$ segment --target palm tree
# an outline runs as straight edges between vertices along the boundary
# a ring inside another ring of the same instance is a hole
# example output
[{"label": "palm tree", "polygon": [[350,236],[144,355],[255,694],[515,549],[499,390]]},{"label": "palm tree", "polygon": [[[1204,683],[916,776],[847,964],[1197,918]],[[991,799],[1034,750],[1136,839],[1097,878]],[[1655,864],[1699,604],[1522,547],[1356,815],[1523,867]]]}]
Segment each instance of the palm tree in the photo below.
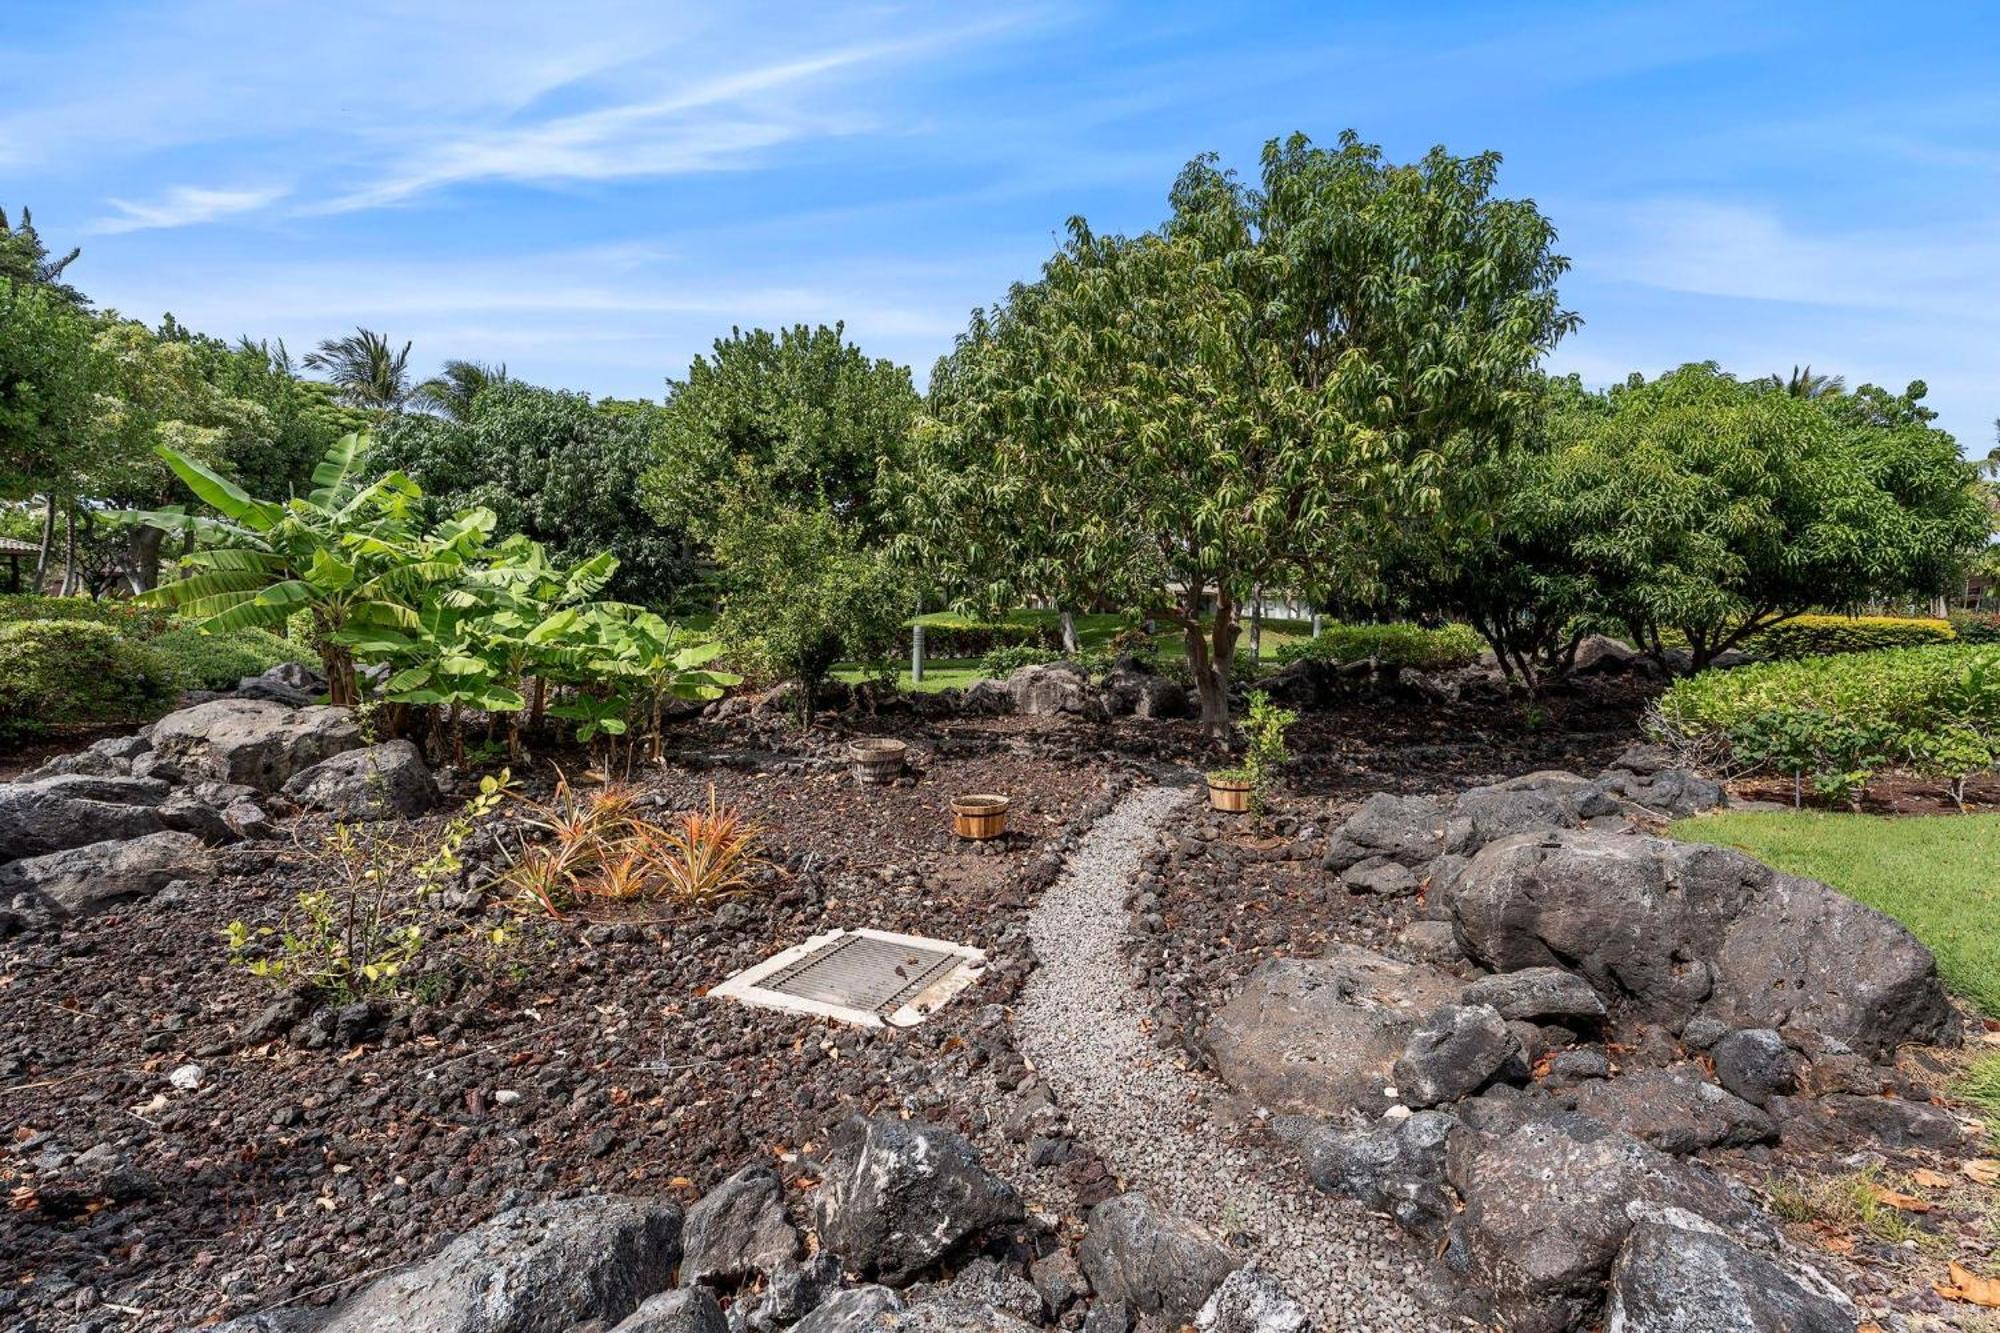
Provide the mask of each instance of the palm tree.
[{"label": "palm tree", "polygon": [[325,372],[347,405],[384,414],[400,413],[412,394],[407,366],[411,345],[407,340],[400,351],[392,351],[390,341],[383,335],[361,327],[351,336],[323,341],[302,359],[304,366]]},{"label": "palm tree", "polygon": [[1819,399],[1841,396],[1845,391],[1844,376],[1815,374],[1809,364],[1802,367],[1795,364],[1789,377],[1777,374],[1768,377],[1768,381],[1775,388],[1791,397],[1805,399]]},{"label": "palm tree", "polygon": [[45,288],[58,297],[78,307],[85,305],[83,294],[62,281],[63,272],[80,256],[80,249],[74,247],[65,255],[53,258],[34,227],[30,210],[24,206],[20,210],[18,225],[10,225],[4,210],[0,208],[0,280]]},{"label": "palm tree", "polygon": [[445,362],[440,374],[424,382],[415,391],[414,400],[418,405],[434,411],[453,421],[464,422],[469,419],[474,400],[486,388],[508,382],[509,377],[505,364],[492,365],[470,360],[454,359]]}]

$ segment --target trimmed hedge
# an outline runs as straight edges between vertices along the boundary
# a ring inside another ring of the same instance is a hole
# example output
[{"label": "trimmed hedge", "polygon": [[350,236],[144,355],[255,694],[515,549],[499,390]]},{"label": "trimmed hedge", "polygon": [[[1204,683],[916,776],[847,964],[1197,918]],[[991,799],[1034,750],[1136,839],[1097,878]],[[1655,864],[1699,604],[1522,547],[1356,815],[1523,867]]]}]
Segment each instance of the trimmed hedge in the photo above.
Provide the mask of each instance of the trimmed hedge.
[{"label": "trimmed hedge", "polygon": [[2000,643],[2000,613],[1979,611],[1959,611],[1950,613],[1948,619],[1959,642],[1981,644]]},{"label": "trimmed hedge", "polygon": [[20,620],[0,626],[0,738],[9,740],[45,734],[54,727],[69,724],[132,722],[148,719],[170,703],[175,693],[173,674],[163,658],[146,645],[122,636],[114,627],[94,620]]},{"label": "trimmed hedge", "polygon": [[125,600],[96,600],[85,597],[56,597],[33,594],[0,594],[0,624],[49,620],[86,621],[110,625],[129,636],[148,638],[163,632],[173,625],[175,618],[169,609],[135,605]]},{"label": "trimmed hedge", "polygon": [[925,651],[927,657],[946,659],[978,658],[997,649],[1027,647],[1035,647],[1056,650],[1059,646],[1059,632],[1038,624],[969,621],[941,624],[925,621],[924,625]]},{"label": "trimmed hedge", "polygon": [[179,689],[232,690],[243,677],[257,675],[282,663],[304,660],[302,654],[292,643],[268,631],[252,627],[217,633],[205,633],[188,625],[170,629],[149,641],[149,646],[164,659]]},{"label": "trimmed hedge", "polygon": [[1775,625],[1753,636],[1747,647],[1756,655],[1774,658],[1791,658],[1882,650],[1953,641],[1957,636],[1953,624],[1946,620],[1881,616],[1871,617],[1851,617],[1830,615],[1802,615]]},{"label": "trimmed hedge", "polygon": [[1434,630],[1405,622],[1360,624],[1328,623],[1317,638],[1287,643],[1280,647],[1276,658],[1281,665],[1304,659],[1346,664],[1372,658],[1385,667],[1435,671],[1458,669],[1478,662],[1486,645],[1471,627],[1453,623]]}]

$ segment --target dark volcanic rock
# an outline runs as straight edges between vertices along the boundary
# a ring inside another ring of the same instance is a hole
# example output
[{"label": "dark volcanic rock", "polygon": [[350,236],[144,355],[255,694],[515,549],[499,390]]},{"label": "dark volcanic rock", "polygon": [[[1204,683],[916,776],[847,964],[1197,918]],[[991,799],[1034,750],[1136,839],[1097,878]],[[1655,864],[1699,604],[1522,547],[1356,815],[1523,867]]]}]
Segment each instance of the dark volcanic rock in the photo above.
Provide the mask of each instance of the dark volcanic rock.
[{"label": "dark volcanic rock", "polygon": [[63,916],[87,915],[129,900],[151,896],[176,879],[197,877],[201,872],[202,843],[191,834],[167,831],[153,833],[126,841],[104,841],[15,862],[0,868],[0,901],[23,893],[35,896]]},{"label": "dark volcanic rock", "polygon": [[1797,1060],[1776,1031],[1766,1028],[1733,1030],[1716,1042],[1711,1049],[1717,1080],[1724,1087],[1751,1104],[1762,1106],[1773,1096],[1790,1094],[1797,1089]]},{"label": "dark volcanic rock", "polygon": [[1265,1272],[1240,1269],[1229,1274],[1198,1313],[1195,1322],[1196,1333],[1310,1333],[1311,1322],[1305,1311],[1274,1276]]},{"label": "dark volcanic rock", "polygon": [[1740,1147],[1776,1138],[1776,1126],[1763,1111],[1726,1090],[1704,1080],[1696,1065],[1681,1064],[1662,1069],[1645,1070],[1581,1084],[1574,1097],[1577,1111],[1620,1130],[1664,1152],[1684,1154],[1711,1147]]},{"label": "dark volcanic rock", "polygon": [[1342,944],[1318,959],[1272,959],[1260,965],[1206,1027],[1202,1041],[1220,1076],[1231,1087],[1275,1113],[1338,1115],[1354,1109],[1377,1115],[1389,1105],[1384,1089],[1394,1084],[1390,1068],[1402,1054],[1419,1018],[1456,998],[1462,983],[1439,969],[1404,962]]},{"label": "dark volcanic rock", "polygon": [[1301,1117],[1283,1118],[1273,1128],[1273,1132],[1296,1148],[1314,1184],[1326,1192],[1356,1200],[1371,1211],[1387,1212],[1406,1229],[1426,1237],[1440,1236],[1455,1212],[1455,1201],[1445,1183],[1445,1156],[1448,1137],[1459,1121],[1443,1112],[1423,1111],[1397,1120],[1388,1118],[1362,1129],[1344,1129]]},{"label": "dark volcanic rock", "polygon": [[1487,1005],[1445,1005],[1432,1012],[1413,1029],[1402,1055],[1391,1068],[1401,1100],[1415,1108],[1434,1106],[1466,1096],[1488,1083],[1508,1062],[1521,1056],[1521,1047],[1499,1012]]},{"label": "dark volcanic rock", "polygon": [[1722,1236],[1703,1230],[1649,1222],[1634,1227],[1613,1269],[1607,1326],[1622,1333],[1853,1333],[1858,1325],[1852,1308],[1807,1287],[1778,1266]]},{"label": "dark volcanic rock", "polygon": [[879,1316],[902,1311],[904,1302],[896,1292],[881,1285],[864,1285],[840,1292],[832,1296],[793,1326],[792,1333],[861,1333],[881,1327]]},{"label": "dark volcanic rock", "polygon": [[1127,1193],[1105,1201],[1092,1210],[1079,1254],[1080,1264],[1101,1299],[1124,1303],[1133,1310],[1159,1314],[1170,1326],[1190,1320],[1240,1261],[1206,1231],[1190,1221],[1164,1214],[1143,1194]]},{"label": "dark volcanic rock", "polygon": [[771,1274],[795,1255],[798,1236],[785,1215],[779,1178],[770,1169],[752,1164],[724,1180],[687,1210],[682,1236],[681,1284],[731,1284],[761,1274]]},{"label": "dark volcanic rock", "polygon": [[903,1281],[919,1273],[980,1232],[1020,1220],[1024,1212],[1013,1190],[985,1169],[969,1142],[949,1130],[888,1117],[849,1120],[835,1134],[822,1185],[813,1198],[821,1242],[854,1271],[889,1282]]},{"label": "dark volcanic rock", "polygon": [[70,774],[23,782],[0,784],[0,862],[39,856],[102,841],[134,838],[161,831],[166,827],[157,808],[167,791],[166,784],[125,777]]},{"label": "dark volcanic rock", "polygon": [[1334,833],[1322,863],[1327,870],[1342,871],[1363,862],[1379,859],[1412,868],[1426,864],[1442,853],[1443,814],[1435,800],[1378,793],[1368,798]]},{"label": "dark volcanic rock", "polygon": [[432,811],[441,800],[439,789],[416,746],[408,740],[398,739],[333,755],[294,774],[284,785],[282,794],[305,808],[323,812],[343,821],[366,821],[412,817]]},{"label": "dark volcanic rock", "polygon": [[1581,972],[1600,993],[1628,999],[1641,1017],[1677,1029],[1702,1010],[1738,1027],[1801,1025],[1830,1035],[1871,1056],[1883,1056],[1905,1041],[1956,1040],[1958,1022],[1939,982],[1932,954],[1896,922],[1816,882],[1785,875],[1730,849],[1589,831],[1507,837],[1482,850],[1440,895],[1470,956],[1498,972],[1567,964]]},{"label": "dark volcanic rock", "polygon": [[1492,1005],[1505,1019],[1563,1023],[1594,1023],[1604,1018],[1606,1011],[1602,999],[1584,978],[1560,968],[1536,967],[1480,978],[1468,986],[1463,996],[1464,1003]]},{"label": "dark volcanic rock", "polygon": [[1955,1117],[1941,1107],[1894,1097],[1834,1093],[1809,1101],[1775,1096],[1769,1104],[1785,1142],[1819,1146],[1877,1144],[1895,1148],[1955,1149],[1963,1143],[1964,1132]]},{"label": "dark volcanic rock", "polygon": [[611,1333],[728,1333],[728,1322],[715,1296],[705,1288],[693,1288],[658,1293],[646,1298],[633,1313],[615,1325]]},{"label": "dark volcanic rock", "polygon": [[668,1287],[679,1252],[681,1209],[668,1202],[606,1196],[590,1196],[509,1210],[452,1241],[436,1257],[372,1284],[334,1309],[320,1333],[402,1333],[415,1328],[430,1333],[555,1333],[592,1319],[613,1322],[632,1314],[645,1298]]},{"label": "dark volcanic rock", "polygon": [[334,755],[362,746],[361,728],[346,708],[316,706],[296,709],[268,700],[223,698],[171,713],[154,724],[151,757],[191,778],[206,777],[251,786],[264,793],[277,793],[294,774]]},{"label": "dark volcanic rock", "polygon": [[1606,790],[1655,814],[1676,820],[1727,804],[1727,794],[1719,783],[1674,764],[1672,755],[1663,748],[1655,745],[1638,745],[1626,750],[1597,780]]}]

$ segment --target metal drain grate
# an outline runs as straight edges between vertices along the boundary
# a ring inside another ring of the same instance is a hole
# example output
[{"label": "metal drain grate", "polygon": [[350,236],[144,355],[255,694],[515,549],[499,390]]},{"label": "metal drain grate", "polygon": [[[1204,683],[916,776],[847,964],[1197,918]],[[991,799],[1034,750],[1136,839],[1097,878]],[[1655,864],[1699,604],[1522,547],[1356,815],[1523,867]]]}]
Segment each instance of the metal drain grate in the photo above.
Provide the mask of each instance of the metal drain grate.
[{"label": "metal drain grate", "polygon": [[755,1005],[820,1016],[863,1026],[908,1026],[921,1021],[977,976],[985,961],[982,951],[942,941],[871,930],[839,931],[817,936],[728,979],[709,994]]}]

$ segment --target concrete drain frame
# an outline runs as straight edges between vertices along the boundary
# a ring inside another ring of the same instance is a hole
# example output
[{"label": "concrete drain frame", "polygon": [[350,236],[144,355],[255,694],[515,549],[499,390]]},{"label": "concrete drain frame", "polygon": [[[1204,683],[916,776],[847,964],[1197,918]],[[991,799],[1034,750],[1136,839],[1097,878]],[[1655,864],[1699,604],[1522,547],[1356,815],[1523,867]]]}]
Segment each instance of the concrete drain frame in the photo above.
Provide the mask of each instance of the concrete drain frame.
[{"label": "concrete drain frame", "polygon": [[709,990],[709,996],[730,999],[747,1005],[818,1017],[862,1027],[912,1027],[928,1018],[983,973],[986,957],[984,950],[940,940],[863,928],[834,930],[814,936],[736,974]]}]

